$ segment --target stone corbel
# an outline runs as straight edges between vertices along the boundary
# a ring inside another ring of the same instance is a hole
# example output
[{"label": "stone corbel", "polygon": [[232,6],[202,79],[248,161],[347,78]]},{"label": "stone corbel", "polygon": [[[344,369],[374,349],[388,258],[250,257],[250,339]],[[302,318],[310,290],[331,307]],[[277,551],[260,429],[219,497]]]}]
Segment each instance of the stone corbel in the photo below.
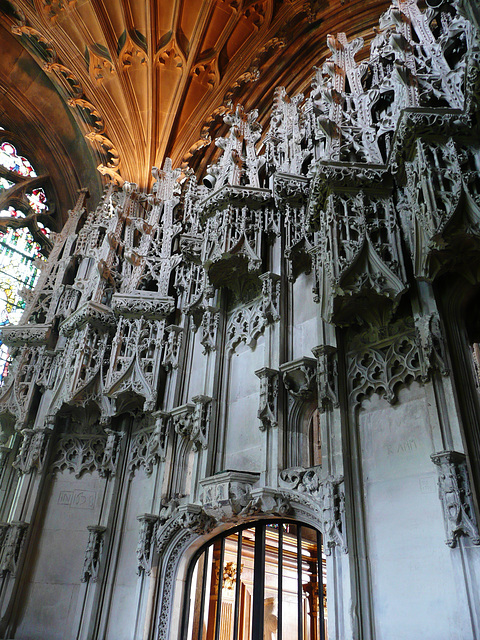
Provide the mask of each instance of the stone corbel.
[{"label": "stone corbel", "polygon": [[260,380],[260,388],[259,407],[257,415],[261,423],[260,430],[263,431],[278,426],[278,405],[279,383],[279,371],[265,367],[254,372]]},{"label": "stone corbel", "polygon": [[46,456],[48,444],[51,433],[51,428],[45,428],[41,429],[22,429],[23,440],[17,457],[12,466],[21,474],[25,474],[29,473],[34,469],[41,471],[43,468]]},{"label": "stone corbel", "polygon": [[452,548],[456,546],[460,536],[469,537],[473,545],[480,545],[480,537],[474,511],[466,462],[466,456],[462,453],[454,451],[443,451],[431,455],[432,460],[437,467],[439,496],[443,510],[446,535],[446,544]]},{"label": "stone corbel", "polygon": [[329,345],[321,345],[311,349],[317,360],[317,379],[318,405],[319,411],[323,413],[328,408],[339,406],[338,391],[338,376],[337,353],[336,347]]},{"label": "stone corbel", "polygon": [[211,420],[212,404],[212,398],[204,395],[199,395],[192,398],[192,399],[195,404],[193,427],[190,436],[194,450],[206,449],[208,444],[208,438]]},{"label": "stone corbel", "polygon": [[29,524],[25,522],[13,522],[8,524],[2,524],[2,549],[0,565],[0,576],[4,577],[7,574],[15,576],[19,560],[25,541]]},{"label": "stone corbel", "polygon": [[324,549],[325,555],[330,555],[332,550],[335,546],[339,546],[344,553],[348,553],[348,549],[345,536],[345,503],[344,484],[342,476],[336,478],[330,475],[321,483],[320,494],[322,528]]},{"label": "stone corbel", "polygon": [[137,517],[137,519],[140,523],[139,537],[136,552],[138,561],[137,574],[141,575],[143,571],[146,575],[150,575],[153,550],[153,542],[155,534],[155,530],[159,520],[159,516],[152,514],[145,513]]},{"label": "stone corbel", "polygon": [[428,381],[431,371],[435,370],[439,371],[442,376],[447,376],[449,372],[446,362],[445,342],[440,323],[439,317],[437,313],[431,313],[416,318],[415,320],[419,352],[421,357],[422,377],[423,382]]},{"label": "stone corbel", "polygon": [[[320,481],[321,466],[317,466],[306,469],[302,467],[286,469],[280,472],[279,479],[279,486],[309,498],[319,521],[323,537],[324,553],[329,556],[333,548],[338,545],[344,553],[349,553],[345,537],[345,504],[343,476],[335,477],[330,475]],[[292,498],[293,505],[296,498]]]},{"label": "stone corbel", "polygon": [[104,430],[107,434],[107,438],[106,442],[101,467],[100,465],[99,472],[100,476],[105,477],[108,475],[114,476],[115,474],[120,448],[120,442],[124,434],[108,428]]},{"label": "stone corbel", "polygon": [[81,579],[81,582],[90,582],[95,583],[98,579],[100,563],[102,554],[106,527],[98,525],[89,525],[87,528],[89,532],[89,536],[85,553],[84,562]]},{"label": "stone corbel", "polygon": [[303,399],[308,399],[313,395],[315,387],[315,383],[317,360],[307,357],[303,357],[279,366],[280,370],[282,374],[284,386],[293,397]]},{"label": "stone corbel", "polygon": [[270,324],[280,321],[280,303],[281,281],[281,276],[271,272],[267,272],[260,275],[259,278],[262,283],[262,314]]},{"label": "stone corbel", "polygon": [[164,342],[164,353],[162,361],[162,364],[167,371],[178,368],[179,364],[179,359],[181,347],[183,340],[184,329],[182,327],[175,325],[168,325],[165,330],[166,336]]},{"label": "stone corbel", "polygon": [[200,341],[204,349],[203,353],[205,354],[216,350],[216,339],[220,316],[220,311],[218,308],[211,306],[207,306],[201,320],[201,337]]},{"label": "stone corbel", "polygon": [[205,513],[219,521],[229,521],[233,519],[245,509],[251,500],[251,491],[258,481],[260,477],[259,473],[246,472],[240,471],[228,471],[206,478],[200,481],[201,491],[200,499]]},{"label": "stone corbel", "polygon": [[171,410],[170,413],[173,429],[177,434],[185,438],[190,439],[193,427],[195,407],[195,405],[191,403],[187,403],[187,404],[179,406]]}]

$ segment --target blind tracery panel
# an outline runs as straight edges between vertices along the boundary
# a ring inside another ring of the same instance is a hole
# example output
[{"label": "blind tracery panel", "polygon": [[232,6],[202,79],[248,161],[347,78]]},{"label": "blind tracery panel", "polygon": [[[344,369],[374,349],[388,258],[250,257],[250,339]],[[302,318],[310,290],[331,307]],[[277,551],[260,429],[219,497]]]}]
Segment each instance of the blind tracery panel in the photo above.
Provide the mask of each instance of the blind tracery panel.
[{"label": "blind tracery panel", "polygon": [[322,552],[321,535],[311,527],[289,522],[259,522],[219,536],[201,550],[192,563],[188,581],[187,608],[185,615],[183,637],[189,640],[327,640],[326,625],[326,580],[325,559]]}]

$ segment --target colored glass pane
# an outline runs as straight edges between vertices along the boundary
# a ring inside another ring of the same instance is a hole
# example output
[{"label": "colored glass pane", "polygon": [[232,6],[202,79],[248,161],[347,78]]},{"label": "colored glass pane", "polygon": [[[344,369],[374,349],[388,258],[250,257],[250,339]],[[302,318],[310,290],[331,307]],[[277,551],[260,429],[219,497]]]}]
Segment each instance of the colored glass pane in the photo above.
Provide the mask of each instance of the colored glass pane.
[{"label": "colored glass pane", "polygon": [[[28,289],[32,289],[35,285],[39,274],[36,264],[36,259],[42,259],[41,248],[26,227],[10,228],[0,229],[0,327],[11,324],[17,324],[20,320],[25,307],[25,302],[23,297]],[[24,177],[35,177],[36,173],[28,160],[17,154],[15,147],[7,142],[0,144],[0,164],[10,170]],[[39,214],[48,210],[47,198],[43,189],[39,187],[26,194],[26,198],[34,212]],[[8,348],[2,342],[0,333],[0,385],[2,384],[7,372],[9,363]],[[25,214],[11,206],[0,212],[0,217],[23,218]],[[0,191],[12,187],[14,183],[4,178],[0,178]],[[41,232],[48,236],[49,231],[44,225],[37,221],[38,226]]]}]

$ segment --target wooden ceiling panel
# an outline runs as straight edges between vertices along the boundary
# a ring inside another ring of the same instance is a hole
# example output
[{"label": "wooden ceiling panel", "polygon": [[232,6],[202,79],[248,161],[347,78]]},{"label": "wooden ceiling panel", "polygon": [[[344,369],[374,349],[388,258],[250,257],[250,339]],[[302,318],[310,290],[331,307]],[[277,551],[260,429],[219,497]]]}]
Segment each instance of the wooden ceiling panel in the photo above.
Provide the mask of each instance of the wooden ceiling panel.
[{"label": "wooden ceiling panel", "polygon": [[[223,113],[239,101],[249,108],[259,108],[260,122],[265,125],[275,86],[282,83],[289,94],[308,89],[314,66],[320,64],[328,54],[326,36],[344,30],[350,37],[371,34],[389,0],[158,0],[72,0],[68,3],[47,3],[42,0],[13,0],[7,10],[7,0],[1,0],[0,18],[5,28],[16,33],[19,42],[34,57],[40,70],[45,69],[57,88],[59,97],[75,119],[90,145],[92,156],[105,180],[112,179],[120,184],[125,180],[136,182],[142,189],[151,187],[151,164],[161,165],[168,154],[177,167],[188,158],[200,170],[211,161],[217,150],[213,144],[208,145],[208,136],[222,130]],[[0,71],[12,63],[7,55],[0,60]]]}]

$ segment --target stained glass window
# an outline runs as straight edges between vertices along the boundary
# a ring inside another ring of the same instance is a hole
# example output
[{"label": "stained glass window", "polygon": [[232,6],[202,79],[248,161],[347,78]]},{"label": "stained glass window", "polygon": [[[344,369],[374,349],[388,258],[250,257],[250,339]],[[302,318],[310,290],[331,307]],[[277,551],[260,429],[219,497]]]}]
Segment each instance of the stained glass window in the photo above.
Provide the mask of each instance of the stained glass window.
[{"label": "stained glass window", "polygon": [[[0,327],[12,324],[16,324],[20,321],[25,305],[24,299],[25,291],[34,287],[38,278],[39,271],[36,265],[36,260],[43,259],[40,246],[34,239],[29,230],[21,225],[0,227]],[[14,146],[8,142],[2,142],[0,146],[0,165],[24,178],[36,177],[36,173],[30,162],[25,157],[18,155]],[[25,194],[28,203],[35,213],[40,214],[49,210],[46,195],[42,187],[36,187]],[[7,372],[9,363],[8,349],[1,341],[0,333],[0,385],[2,384]],[[26,214],[12,206],[0,211],[0,218],[9,217],[20,221]],[[15,183],[0,176],[0,191],[13,187]],[[43,234],[48,235],[49,231],[37,220],[37,224]]]}]

